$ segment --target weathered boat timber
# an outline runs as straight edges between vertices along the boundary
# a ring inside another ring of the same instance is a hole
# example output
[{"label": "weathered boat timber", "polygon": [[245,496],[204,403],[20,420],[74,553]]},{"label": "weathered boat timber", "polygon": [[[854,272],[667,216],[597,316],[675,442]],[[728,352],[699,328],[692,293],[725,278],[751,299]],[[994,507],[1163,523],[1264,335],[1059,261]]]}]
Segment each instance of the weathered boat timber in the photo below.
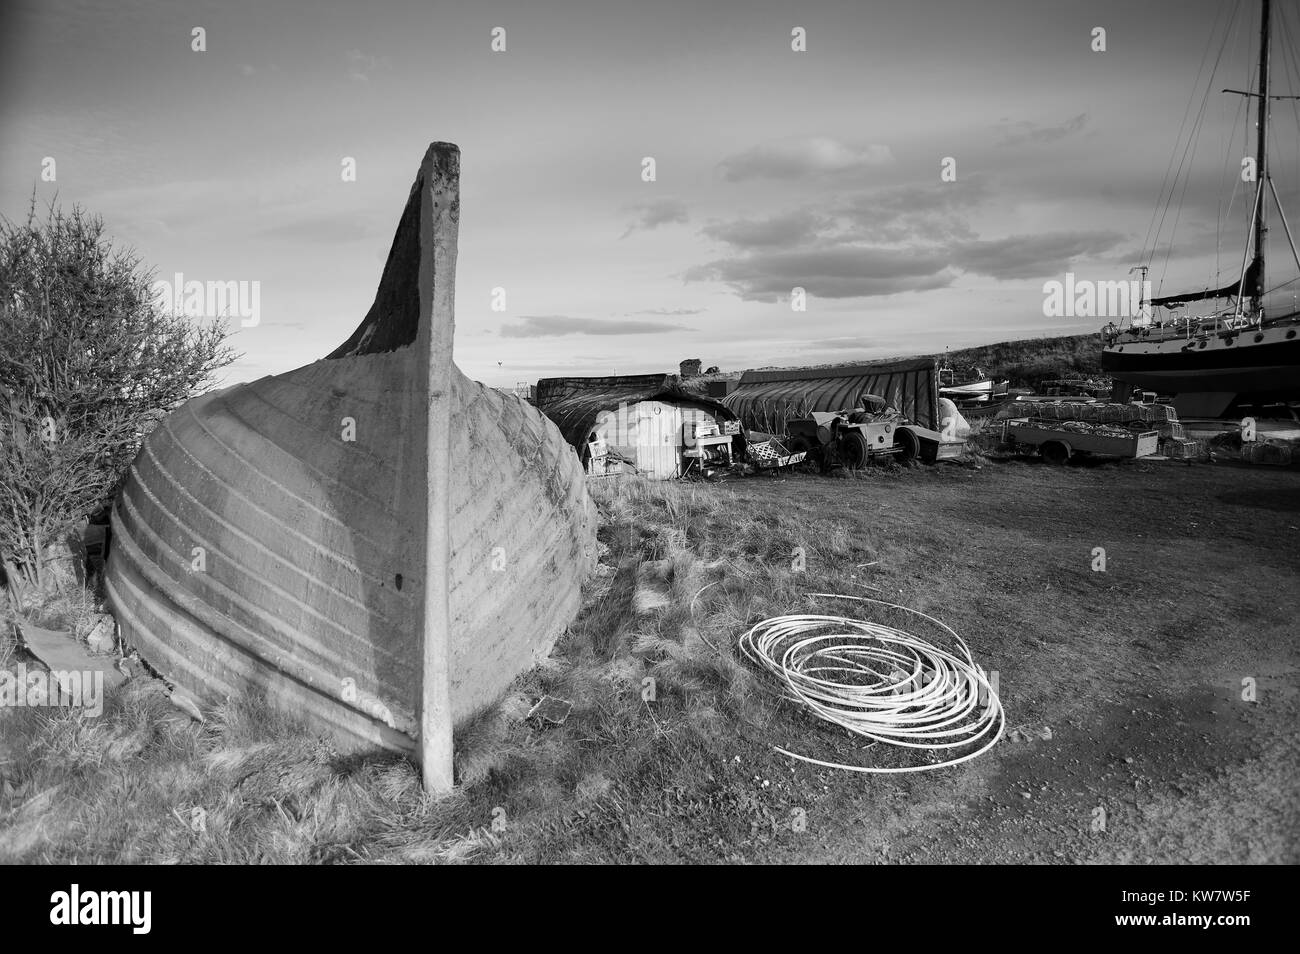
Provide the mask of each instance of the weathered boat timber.
[{"label": "weathered boat timber", "polygon": [[195,398],[168,416],[144,442],[116,502],[106,588],[126,641],[167,678],[208,699],[251,690],[337,736],[348,747],[420,748],[430,784],[450,785],[451,729],[493,700],[550,648],[579,607],[581,585],[595,563],[595,518],[577,458],[554,424],[525,402],[468,380],[451,362],[460,151],[437,142],[428,149],[408,200],[371,309],[350,339],[328,357],[299,369]]}]

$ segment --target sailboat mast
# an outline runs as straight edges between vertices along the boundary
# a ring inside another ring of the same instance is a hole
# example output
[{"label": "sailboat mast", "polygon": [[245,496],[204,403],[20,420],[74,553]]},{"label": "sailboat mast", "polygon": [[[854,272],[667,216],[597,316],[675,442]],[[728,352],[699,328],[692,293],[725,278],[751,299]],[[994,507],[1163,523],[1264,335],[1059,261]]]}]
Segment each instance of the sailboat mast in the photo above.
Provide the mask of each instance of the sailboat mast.
[{"label": "sailboat mast", "polygon": [[1266,232],[1263,192],[1268,180],[1266,147],[1267,139],[1269,61],[1270,0],[1262,0],[1260,68],[1259,66],[1259,100],[1257,124],[1258,131],[1256,165],[1257,187],[1262,192],[1255,206],[1254,237],[1255,260],[1258,265],[1256,285],[1252,292],[1252,310],[1258,314],[1262,306],[1261,295],[1264,288],[1264,247]]}]

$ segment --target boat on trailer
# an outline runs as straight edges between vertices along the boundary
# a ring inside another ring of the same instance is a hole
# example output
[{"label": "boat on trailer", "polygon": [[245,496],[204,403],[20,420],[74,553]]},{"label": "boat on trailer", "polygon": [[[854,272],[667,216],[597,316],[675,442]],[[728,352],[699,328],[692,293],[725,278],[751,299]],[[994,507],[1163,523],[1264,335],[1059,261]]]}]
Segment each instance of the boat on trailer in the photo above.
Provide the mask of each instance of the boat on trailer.
[{"label": "boat on trailer", "polygon": [[960,370],[945,364],[938,369],[938,378],[939,396],[950,399],[960,407],[974,407],[1005,397],[1009,382],[1005,380],[998,382],[977,367],[973,367]]},{"label": "boat on trailer", "polygon": [[125,643],[172,683],[205,700],[251,691],[334,735],[346,749],[377,747],[419,754],[427,785],[438,790],[452,786],[452,729],[497,699],[517,676],[546,654],[579,609],[581,585],[595,566],[595,516],[578,459],[555,425],[525,401],[471,381],[452,363],[460,153],[452,143],[433,143],[419,166],[370,310],[350,338],[328,356],[304,367],[194,398],[170,414],[146,439],[115,502],[106,588]]}]

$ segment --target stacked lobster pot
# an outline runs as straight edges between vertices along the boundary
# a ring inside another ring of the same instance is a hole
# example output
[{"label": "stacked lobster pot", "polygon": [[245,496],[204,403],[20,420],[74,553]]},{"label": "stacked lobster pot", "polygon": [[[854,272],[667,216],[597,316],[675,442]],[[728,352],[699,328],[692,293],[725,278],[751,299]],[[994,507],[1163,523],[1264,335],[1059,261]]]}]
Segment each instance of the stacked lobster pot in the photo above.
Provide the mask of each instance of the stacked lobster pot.
[{"label": "stacked lobster pot", "polygon": [[1159,444],[1160,454],[1171,459],[1195,459],[1202,456],[1203,450],[1202,441],[1188,439],[1162,439]]},{"label": "stacked lobster pot", "polygon": [[1293,459],[1293,450],[1290,445],[1282,442],[1266,441],[1243,442],[1241,449],[1241,460],[1249,463],[1279,465],[1285,466],[1291,464]]}]

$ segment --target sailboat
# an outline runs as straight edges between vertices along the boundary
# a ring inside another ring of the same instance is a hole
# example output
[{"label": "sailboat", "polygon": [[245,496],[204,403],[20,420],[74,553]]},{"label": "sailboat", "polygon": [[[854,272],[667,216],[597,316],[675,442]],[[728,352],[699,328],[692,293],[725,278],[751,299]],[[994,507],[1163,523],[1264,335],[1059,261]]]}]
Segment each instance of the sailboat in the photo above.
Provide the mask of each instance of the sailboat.
[{"label": "sailboat", "polygon": [[[1299,97],[1270,95],[1271,0],[1262,0],[1257,90],[1223,90],[1257,101],[1257,132],[1254,188],[1249,229],[1239,268],[1228,285],[1148,299],[1141,315],[1102,328],[1102,367],[1114,378],[1134,388],[1171,396],[1181,417],[1221,417],[1236,409],[1300,401],[1300,311],[1293,308],[1274,315],[1265,311],[1265,293],[1277,291],[1292,282],[1281,283],[1271,289],[1266,284],[1265,249],[1268,230],[1266,208],[1271,199],[1298,269],[1300,262],[1293,237],[1270,173],[1267,150],[1271,102]],[[1191,303],[1226,302],[1204,314],[1177,314]],[[1153,317],[1152,308],[1166,308],[1161,318]]]}]

